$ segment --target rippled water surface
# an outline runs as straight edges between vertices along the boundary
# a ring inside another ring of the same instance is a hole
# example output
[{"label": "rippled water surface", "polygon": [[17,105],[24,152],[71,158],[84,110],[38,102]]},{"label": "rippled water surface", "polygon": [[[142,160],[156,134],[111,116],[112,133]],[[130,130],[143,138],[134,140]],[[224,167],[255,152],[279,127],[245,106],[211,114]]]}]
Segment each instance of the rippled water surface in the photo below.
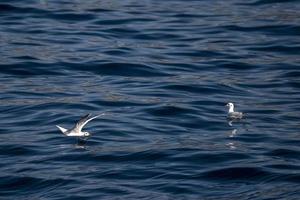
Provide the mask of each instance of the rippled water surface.
[{"label": "rippled water surface", "polygon": [[[300,199],[300,16],[300,2],[291,0],[235,0],[221,1],[139,0],[110,1],[102,0],[73,1],[59,0],[1,0],[0,5],[0,112],[0,199],[198,199],[213,200],[238,199],[242,200],[259,199]],[[55,126],[72,127],[79,118],[88,113],[94,114],[107,113],[99,119],[91,121],[84,129],[93,134],[86,142],[63,136]],[[246,118],[229,126],[227,119],[226,102],[234,102],[237,110],[245,112]]]}]

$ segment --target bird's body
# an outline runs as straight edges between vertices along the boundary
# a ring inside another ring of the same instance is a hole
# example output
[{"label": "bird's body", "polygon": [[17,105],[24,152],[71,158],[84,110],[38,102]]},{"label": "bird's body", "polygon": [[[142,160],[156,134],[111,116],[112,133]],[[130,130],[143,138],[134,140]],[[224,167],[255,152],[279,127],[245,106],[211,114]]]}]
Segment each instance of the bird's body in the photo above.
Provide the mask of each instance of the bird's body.
[{"label": "bird's body", "polygon": [[233,103],[229,103],[225,106],[229,107],[227,118],[230,119],[242,119],[243,117],[243,113],[241,112],[235,112],[234,109],[234,105]]},{"label": "bird's body", "polygon": [[104,114],[96,115],[98,116],[91,117],[91,114],[88,114],[86,115],[80,119],[72,129],[66,129],[57,125],[56,125],[61,131],[61,132],[67,136],[80,137],[86,137],[90,136],[90,133],[88,132],[83,132],[82,129],[88,122]]},{"label": "bird's body", "polygon": [[243,117],[243,113],[241,112],[232,112],[227,114],[229,115],[227,117],[231,119],[242,119]]}]

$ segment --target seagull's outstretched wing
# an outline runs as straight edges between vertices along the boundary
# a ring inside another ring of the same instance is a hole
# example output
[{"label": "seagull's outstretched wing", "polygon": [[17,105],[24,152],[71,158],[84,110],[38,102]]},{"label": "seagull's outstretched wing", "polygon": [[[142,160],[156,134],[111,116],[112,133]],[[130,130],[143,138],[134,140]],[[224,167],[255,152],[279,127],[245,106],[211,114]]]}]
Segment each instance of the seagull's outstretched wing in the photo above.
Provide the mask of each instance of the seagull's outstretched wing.
[{"label": "seagull's outstretched wing", "polygon": [[79,131],[77,132],[81,132],[82,128],[90,121],[100,116],[105,115],[105,113],[102,113],[102,114],[95,116],[91,118],[88,118],[92,115],[90,114],[88,114],[82,117],[77,123],[74,128],[74,130]]}]

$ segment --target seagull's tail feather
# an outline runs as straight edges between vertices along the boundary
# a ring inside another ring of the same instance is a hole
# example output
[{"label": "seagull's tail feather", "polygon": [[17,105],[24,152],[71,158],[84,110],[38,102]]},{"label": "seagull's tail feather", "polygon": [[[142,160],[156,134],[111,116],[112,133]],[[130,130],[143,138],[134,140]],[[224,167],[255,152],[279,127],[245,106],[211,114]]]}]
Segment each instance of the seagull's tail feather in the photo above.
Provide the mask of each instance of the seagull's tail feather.
[{"label": "seagull's tail feather", "polygon": [[57,125],[55,126],[60,129],[63,134],[65,134],[67,131],[68,130],[64,128]]}]

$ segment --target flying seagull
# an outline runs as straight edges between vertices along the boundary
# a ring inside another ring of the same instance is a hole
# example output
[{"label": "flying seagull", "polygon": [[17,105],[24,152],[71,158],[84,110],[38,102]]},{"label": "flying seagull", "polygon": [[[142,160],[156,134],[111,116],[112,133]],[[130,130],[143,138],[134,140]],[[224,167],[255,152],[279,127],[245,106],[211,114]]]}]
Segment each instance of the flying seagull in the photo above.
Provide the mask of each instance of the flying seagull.
[{"label": "flying seagull", "polygon": [[82,128],[90,121],[100,116],[105,115],[105,113],[102,113],[102,114],[92,117],[91,118],[91,114],[88,114],[82,117],[76,124],[72,129],[66,129],[57,125],[55,126],[61,130],[61,132],[67,136],[80,137],[86,137],[90,136],[90,133],[88,132],[82,132]]},{"label": "flying seagull", "polygon": [[229,107],[227,118],[232,120],[237,119],[242,119],[243,117],[243,113],[241,112],[235,112],[234,109],[234,105],[233,103],[229,103],[225,106]]}]

